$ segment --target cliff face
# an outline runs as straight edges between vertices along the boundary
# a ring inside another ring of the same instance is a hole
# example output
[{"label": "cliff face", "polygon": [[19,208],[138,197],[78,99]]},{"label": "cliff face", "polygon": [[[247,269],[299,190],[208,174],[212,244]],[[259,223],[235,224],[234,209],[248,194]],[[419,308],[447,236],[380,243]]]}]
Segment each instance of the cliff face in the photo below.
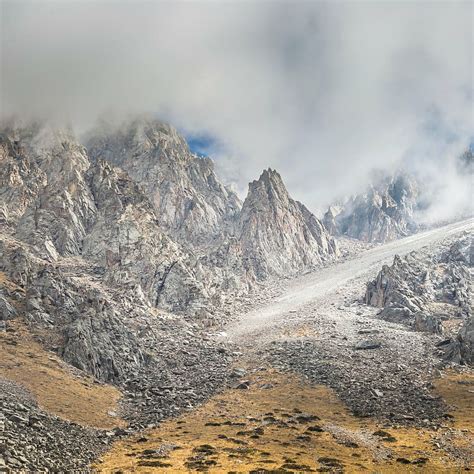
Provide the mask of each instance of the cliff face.
[{"label": "cliff face", "polygon": [[[190,303],[191,295],[206,292],[193,275],[194,260],[186,250],[169,238],[161,228],[154,208],[141,188],[125,173],[102,161],[91,162],[85,148],[69,133],[44,127],[33,133],[27,129],[3,133],[0,143],[3,159],[8,166],[2,166],[2,196],[8,197],[4,201],[4,216],[11,236],[28,245],[41,258],[51,261],[61,258],[78,256],[101,268],[106,279],[123,285],[132,282],[137,284],[152,303],[159,303],[168,309],[179,309]],[[180,296],[171,288],[171,282],[184,287]]]},{"label": "cliff face", "polygon": [[246,268],[252,269],[258,278],[274,275],[285,276],[309,268],[337,255],[337,249],[335,243],[319,220],[303,205],[290,197],[279,174],[275,171],[269,169],[264,171],[258,180],[250,183],[248,195],[244,202],[240,218],[240,240]]},{"label": "cliff face", "polygon": [[231,227],[240,210],[241,203],[237,195],[222,184],[215,174],[213,162],[208,158],[201,158],[191,153],[185,140],[173,127],[151,119],[136,119],[117,129],[111,129],[105,126],[101,132],[90,137],[87,144],[90,154],[93,160],[103,159],[127,172],[131,178],[140,184],[156,210],[160,226],[171,236],[181,242],[196,246],[207,243],[219,237],[221,233]]}]

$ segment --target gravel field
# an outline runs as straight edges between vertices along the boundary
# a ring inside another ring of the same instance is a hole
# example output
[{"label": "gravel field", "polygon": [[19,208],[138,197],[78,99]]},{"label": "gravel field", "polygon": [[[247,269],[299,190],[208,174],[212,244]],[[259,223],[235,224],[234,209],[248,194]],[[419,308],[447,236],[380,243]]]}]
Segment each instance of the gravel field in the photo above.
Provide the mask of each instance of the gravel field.
[{"label": "gravel field", "polygon": [[441,340],[440,336],[415,331],[377,318],[378,309],[366,306],[362,302],[367,281],[373,278],[383,264],[390,263],[395,255],[422,249],[427,252],[435,251],[447,239],[471,231],[474,220],[470,219],[370,249],[356,257],[290,281],[277,297],[230,324],[220,337],[239,345],[246,359],[270,362],[276,368],[301,374],[313,382],[325,384],[333,388],[354,413],[361,416],[373,416],[396,423],[431,426],[439,424],[447,410],[442,400],[431,394],[431,381],[442,366],[435,344]]}]

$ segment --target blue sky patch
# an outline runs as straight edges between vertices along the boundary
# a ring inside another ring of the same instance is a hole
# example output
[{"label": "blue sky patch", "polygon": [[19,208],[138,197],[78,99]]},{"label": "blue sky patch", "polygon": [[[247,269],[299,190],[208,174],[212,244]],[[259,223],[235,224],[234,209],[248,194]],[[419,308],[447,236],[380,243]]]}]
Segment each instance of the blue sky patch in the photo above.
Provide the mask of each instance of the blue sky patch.
[{"label": "blue sky patch", "polygon": [[215,139],[211,136],[207,134],[199,134],[193,135],[185,134],[185,137],[192,152],[202,156],[208,156],[212,154],[212,150],[215,148],[217,144]]}]

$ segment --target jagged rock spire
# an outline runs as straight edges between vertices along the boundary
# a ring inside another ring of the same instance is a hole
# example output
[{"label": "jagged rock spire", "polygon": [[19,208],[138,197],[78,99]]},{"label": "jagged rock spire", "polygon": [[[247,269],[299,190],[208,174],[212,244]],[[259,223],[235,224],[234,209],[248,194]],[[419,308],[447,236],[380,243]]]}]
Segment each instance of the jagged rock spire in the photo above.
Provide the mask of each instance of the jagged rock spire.
[{"label": "jagged rock spire", "polygon": [[321,222],[303,205],[291,198],[280,176],[276,171],[269,168],[262,173],[259,179],[249,184],[249,191],[243,205],[240,220],[240,238],[245,265],[254,271],[258,278],[274,275],[285,275],[292,274],[320,263],[325,259],[334,257],[337,253],[335,242],[328,234]]}]

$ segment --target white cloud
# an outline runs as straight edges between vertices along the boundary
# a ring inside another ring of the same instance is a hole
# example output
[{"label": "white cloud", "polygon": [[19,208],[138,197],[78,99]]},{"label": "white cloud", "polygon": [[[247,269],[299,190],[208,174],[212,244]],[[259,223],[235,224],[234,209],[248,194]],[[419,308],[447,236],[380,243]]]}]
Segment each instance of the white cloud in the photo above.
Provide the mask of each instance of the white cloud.
[{"label": "white cloud", "polygon": [[[86,129],[102,112],[153,112],[190,131],[211,134],[222,145],[214,151],[226,178],[241,189],[268,166],[278,169],[295,197],[317,210],[342,193],[354,192],[366,182],[370,167],[393,167],[398,161],[434,164],[466,146],[473,134],[472,99],[472,2],[387,2],[149,2],[79,1],[69,2],[19,1],[3,1],[1,20],[1,94],[2,116],[14,113],[52,115]],[[436,134],[426,128],[434,116],[440,124]]]}]

